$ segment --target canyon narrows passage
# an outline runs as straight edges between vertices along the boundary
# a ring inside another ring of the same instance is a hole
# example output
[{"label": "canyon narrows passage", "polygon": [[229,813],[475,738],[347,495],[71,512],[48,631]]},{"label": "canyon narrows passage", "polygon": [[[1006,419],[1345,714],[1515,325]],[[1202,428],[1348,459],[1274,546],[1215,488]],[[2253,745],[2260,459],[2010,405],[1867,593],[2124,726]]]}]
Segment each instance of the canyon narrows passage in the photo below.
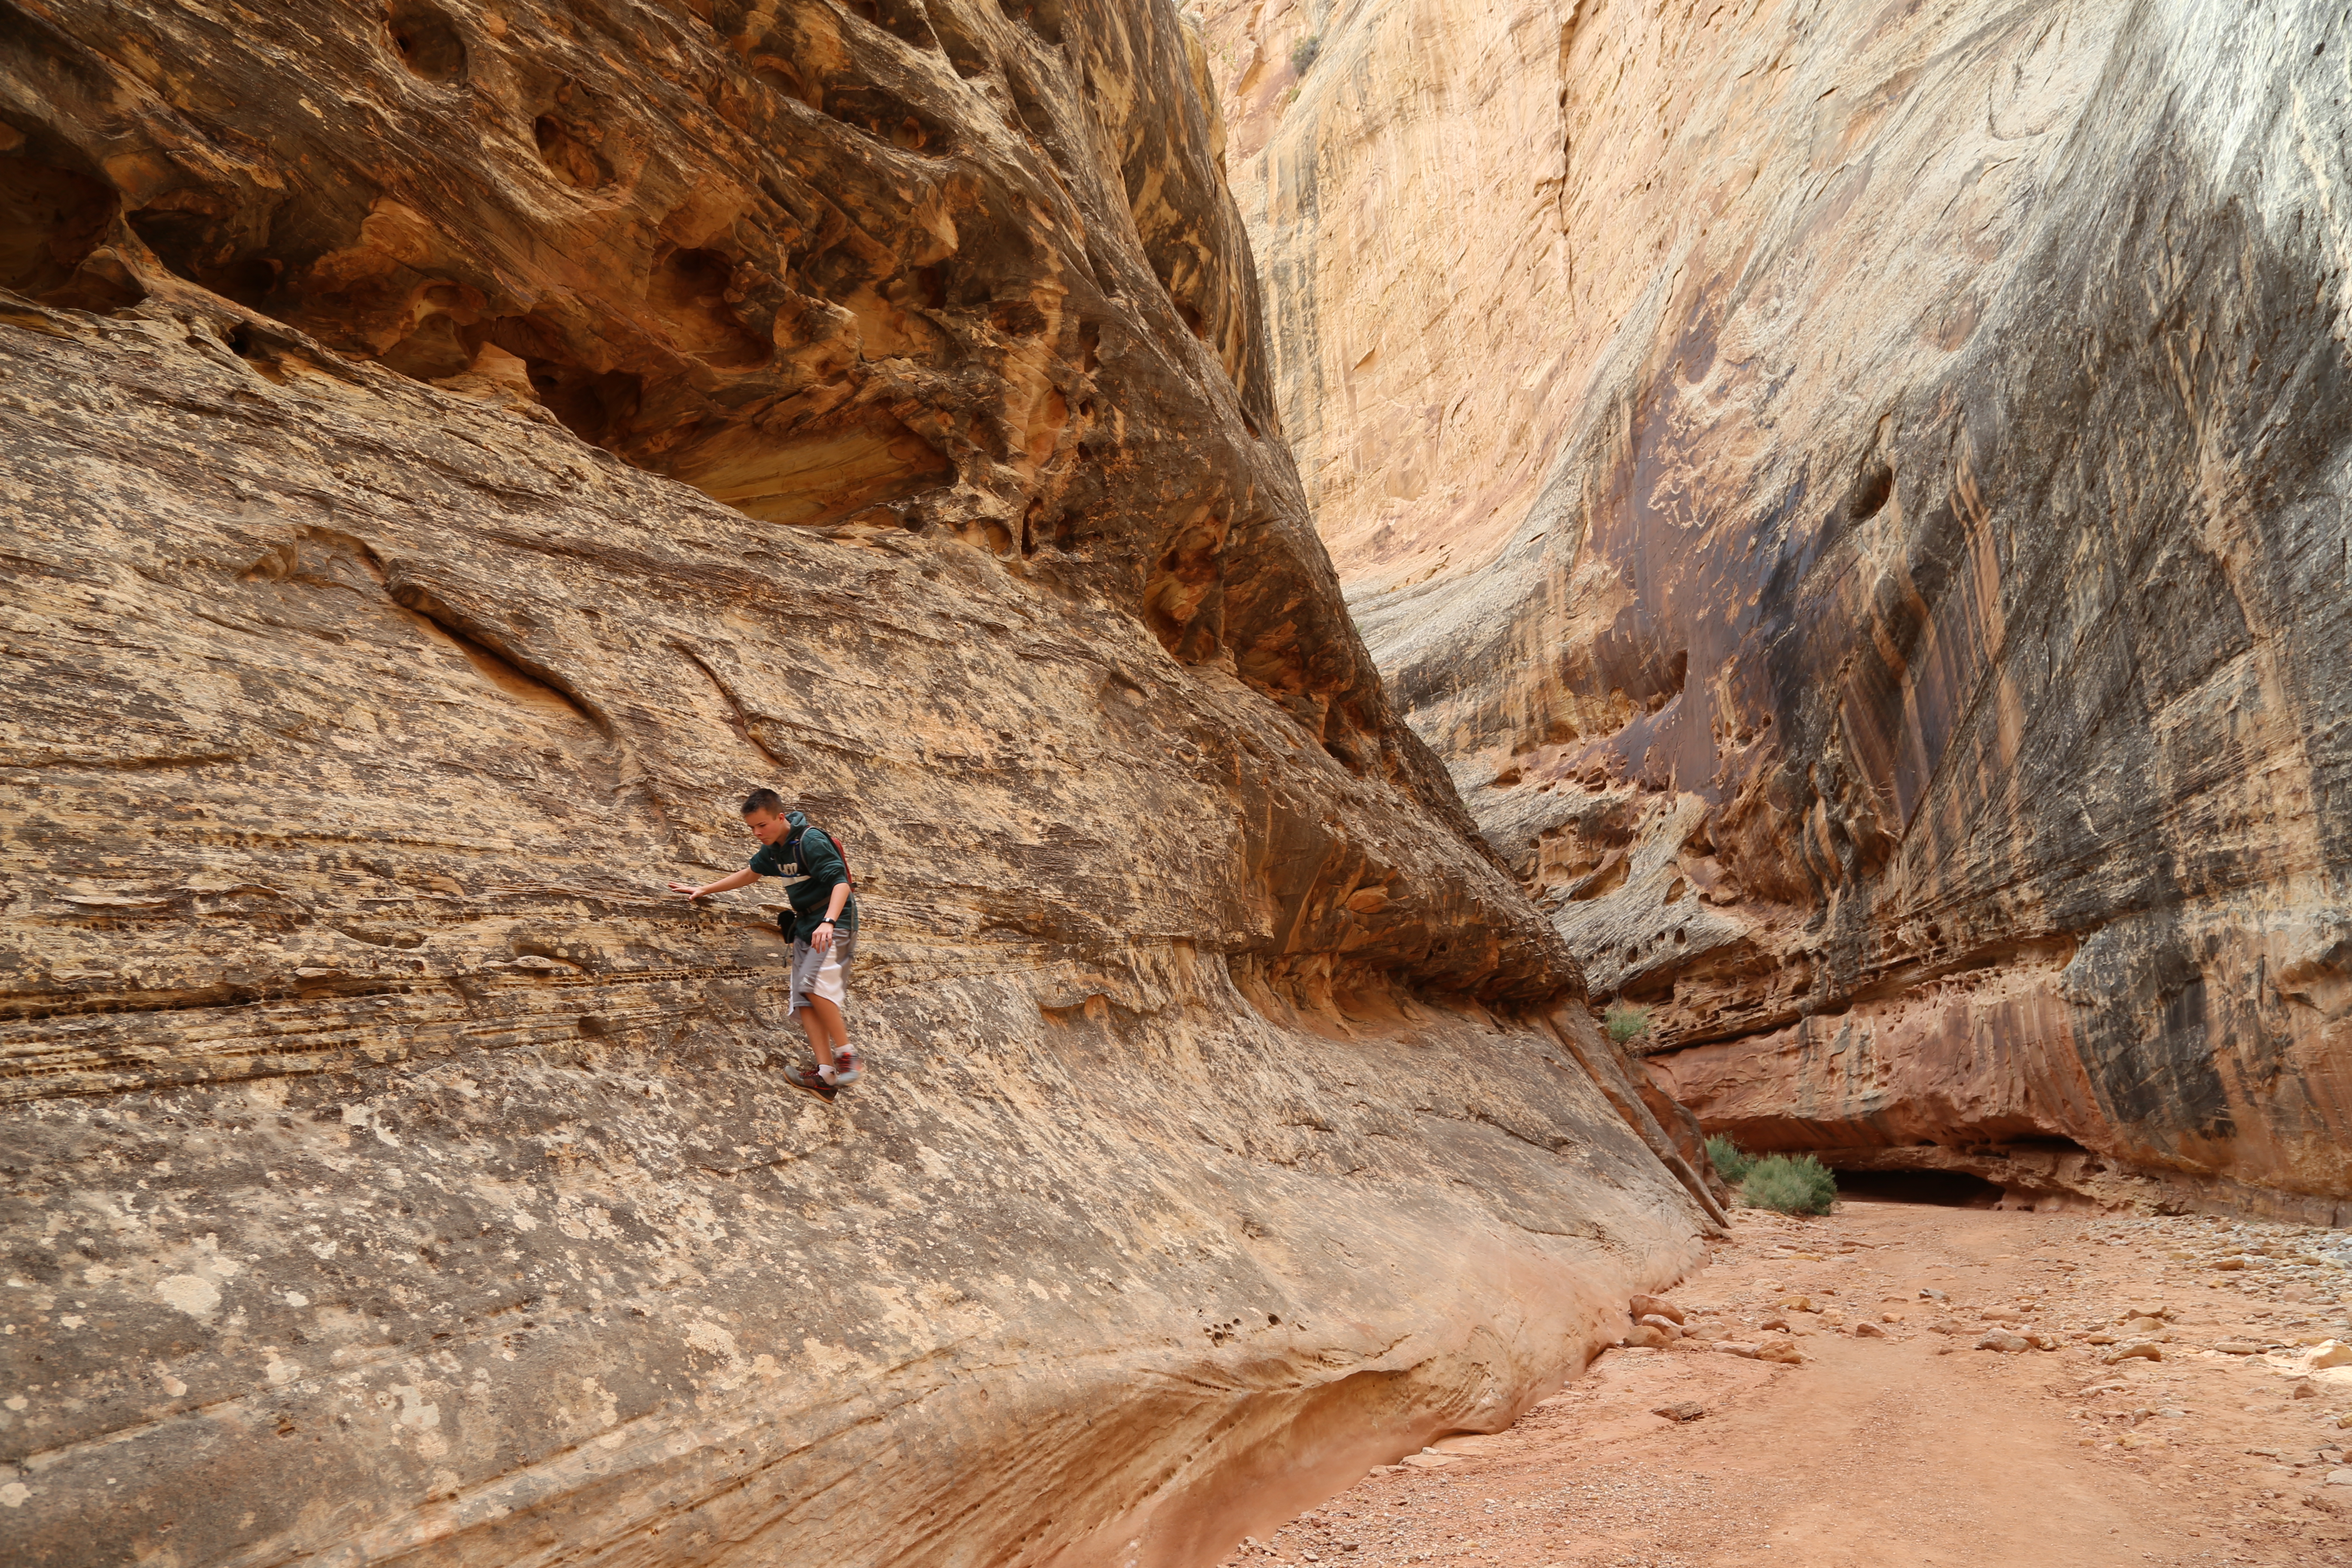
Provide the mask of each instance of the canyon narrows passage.
[{"label": "canyon narrows passage", "polygon": [[2000,1183],[2015,1201],[2201,1203],[2341,1224],[2352,1189],[2352,932],[2347,915],[2352,426],[2345,334],[2352,265],[2352,36],[2337,5],[2178,0],[2059,0],[2059,4],[1397,0],[1348,5],[1214,4],[1204,28],[1227,116],[1229,173],[1265,279],[1283,422],[1367,638],[1413,724],[1444,757],[1479,824],[1605,995],[1649,1008],[1649,1067],[1714,1130],[1855,1168],[1948,1168]]},{"label": "canyon narrows passage", "polygon": [[[1199,1564],[1433,1436],[1500,1429],[1626,1328],[1625,1303],[1697,1263],[1716,1220],[1692,1121],[1860,1169],[1963,1171],[2025,1203],[2214,1205],[2336,1223],[2352,1192],[2352,920],[2347,900],[2352,26],[2317,0],[1873,0],[1208,5],[1182,16],[1165,0],[0,0],[0,1549],[27,1564]],[[850,845],[866,919],[853,1018],[872,1077],[832,1104],[790,1091],[783,949],[756,890],[690,909],[660,889],[740,866],[739,800],[777,786]],[[1593,998],[1648,1009],[1636,1063],[1594,1027]]]},{"label": "canyon narrows passage", "polygon": [[[12,1563],[1192,1563],[1433,1434],[1499,1426],[1617,1332],[1627,1292],[1672,1279],[1699,1255],[1709,1200],[1629,1068],[1594,1030],[1567,945],[1478,845],[1444,770],[1394,715],[1347,615],[1278,428],[1245,239],[1217,172],[1199,46],[1152,0],[584,3],[24,4],[0,6],[0,500],[8,526],[0,742],[5,981],[0,1542]],[[689,910],[658,889],[741,863],[735,805],[754,784],[782,786],[850,843],[866,916],[855,1018],[872,1080],[830,1107],[785,1090],[782,949],[754,893]]]}]

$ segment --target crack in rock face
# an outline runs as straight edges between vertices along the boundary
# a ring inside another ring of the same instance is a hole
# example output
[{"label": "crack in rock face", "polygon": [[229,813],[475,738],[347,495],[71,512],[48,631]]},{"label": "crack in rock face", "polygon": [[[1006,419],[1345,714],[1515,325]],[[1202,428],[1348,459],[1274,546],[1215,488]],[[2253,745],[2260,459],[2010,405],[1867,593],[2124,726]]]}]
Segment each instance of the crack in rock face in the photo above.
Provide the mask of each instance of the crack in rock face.
[{"label": "crack in rock face", "polygon": [[1643,5],[1570,6],[1556,28],[1527,27],[1508,6],[1423,0],[1332,22],[1304,77],[1281,68],[1302,20],[1232,5],[1210,12],[1235,189],[1274,293],[1278,402],[1360,624],[1412,723],[1444,757],[1480,826],[1603,994],[1647,1010],[1650,1068],[1715,1131],[1880,1171],[1927,1162],[2002,1183],[2011,1201],[2214,1203],[2339,1224],[2352,1192],[2352,966],[2347,963],[2347,521],[2346,118],[2352,43],[2335,7],[2073,3],[1986,15],[1801,4],[1738,18]]},{"label": "crack in rock face", "polygon": [[[26,0],[0,37],[0,505],[9,521],[0,662],[0,1139],[13,1200],[0,1218],[0,1539],[12,1563],[1203,1563],[1364,1471],[1455,1430],[1496,1430],[1622,1331],[1625,1300],[1678,1278],[1713,1227],[1692,1124],[1594,1027],[1566,943],[1479,841],[1444,768],[1395,714],[1349,616],[1281,437],[1245,237],[1222,181],[1203,49],[1157,0],[690,0],[615,8],[418,0],[60,6]],[[848,1014],[867,1076],[830,1104],[794,1089],[785,944],[754,888],[689,907],[661,889],[738,869],[753,851],[738,804],[776,787],[852,847],[863,927]]]}]

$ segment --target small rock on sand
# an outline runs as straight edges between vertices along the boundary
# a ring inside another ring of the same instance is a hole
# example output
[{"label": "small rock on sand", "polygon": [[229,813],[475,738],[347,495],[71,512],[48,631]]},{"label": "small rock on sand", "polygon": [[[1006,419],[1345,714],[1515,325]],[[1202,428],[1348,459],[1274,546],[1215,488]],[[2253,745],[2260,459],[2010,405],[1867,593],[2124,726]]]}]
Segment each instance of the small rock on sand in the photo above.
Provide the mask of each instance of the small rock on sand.
[{"label": "small rock on sand", "polygon": [[2009,1353],[2022,1352],[2033,1347],[2024,1336],[2004,1329],[1996,1329],[1987,1332],[1977,1341],[1976,1348]]},{"label": "small rock on sand", "polygon": [[2314,1348],[2308,1354],[2306,1364],[2315,1370],[2352,1365],[2352,1346],[2335,1340],[2329,1340]]},{"label": "small rock on sand", "polygon": [[1888,1337],[1885,1331],[1879,1323],[1865,1321],[1855,1324],[1853,1332],[1856,1337],[1883,1339]]},{"label": "small rock on sand", "polygon": [[2116,1364],[2127,1360],[2143,1359],[2160,1362],[2163,1358],[2161,1347],[2152,1342],[2140,1341],[2116,1345],[2104,1359],[2105,1364]]},{"label": "small rock on sand", "polygon": [[1685,1322],[1685,1315],[1682,1310],[1665,1299],[1645,1294],[1636,1294],[1629,1300],[1629,1313],[1637,1320],[1651,1315],[1664,1317],[1677,1324]]},{"label": "small rock on sand", "polygon": [[1790,1365],[1802,1364],[1804,1356],[1791,1342],[1775,1340],[1758,1345],[1753,1358],[1760,1361]]},{"label": "small rock on sand", "polygon": [[1700,1418],[1706,1414],[1705,1406],[1696,1401],[1679,1401],[1654,1408],[1652,1413],[1678,1423],[1685,1423]]}]

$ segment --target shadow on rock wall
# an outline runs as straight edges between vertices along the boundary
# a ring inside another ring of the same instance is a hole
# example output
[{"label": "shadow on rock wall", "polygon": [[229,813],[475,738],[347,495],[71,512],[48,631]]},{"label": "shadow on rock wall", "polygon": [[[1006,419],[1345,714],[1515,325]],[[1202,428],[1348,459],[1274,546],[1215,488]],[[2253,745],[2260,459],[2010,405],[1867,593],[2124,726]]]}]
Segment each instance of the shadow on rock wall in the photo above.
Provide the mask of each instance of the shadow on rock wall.
[{"label": "shadow on rock wall", "polygon": [[[1654,1068],[1705,1120],[1767,1147],[1979,1149],[2056,1139],[2182,1189],[2327,1219],[2352,1190],[2352,971],[2347,968],[2347,487],[2352,487],[2344,289],[2352,44],[2334,9],[2084,3],[2001,11],[1798,5],[1718,26],[1637,5],[1578,16],[1520,68],[1528,101],[1558,87],[1561,136],[1522,155],[1559,194],[1523,220],[1541,309],[1520,317],[1521,356],[1481,374],[1559,386],[1551,477],[1478,564],[1399,587],[1393,548],[1360,543],[1359,618],[1413,723],[1447,758],[1474,813],[1602,992],[1653,1006]],[[1394,155],[1410,131],[1348,120],[1350,89],[1333,82],[1294,135],[1333,142],[1320,167]],[[1332,299],[1350,277],[1335,253],[1311,306],[1322,342],[1370,328]],[[1260,220],[1293,252],[1360,216],[1308,220],[1271,197]],[[1385,35],[1326,41],[1377,78]],[[1372,512],[1352,500],[1326,531],[1370,542]]]}]

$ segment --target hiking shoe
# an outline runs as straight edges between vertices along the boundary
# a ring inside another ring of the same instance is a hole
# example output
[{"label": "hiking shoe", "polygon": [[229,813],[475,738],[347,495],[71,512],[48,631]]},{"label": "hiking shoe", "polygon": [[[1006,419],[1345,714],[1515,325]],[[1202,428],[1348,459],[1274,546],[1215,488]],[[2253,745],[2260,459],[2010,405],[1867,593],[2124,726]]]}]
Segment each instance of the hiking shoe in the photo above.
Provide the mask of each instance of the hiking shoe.
[{"label": "hiking shoe", "polygon": [[835,1098],[836,1091],[834,1086],[821,1078],[815,1068],[787,1065],[782,1069],[782,1076],[794,1086],[813,1093],[828,1101]]},{"label": "hiking shoe", "polygon": [[845,1047],[835,1052],[831,1081],[836,1088],[845,1087],[858,1080],[863,1076],[862,1064],[859,1055],[855,1048]]}]

